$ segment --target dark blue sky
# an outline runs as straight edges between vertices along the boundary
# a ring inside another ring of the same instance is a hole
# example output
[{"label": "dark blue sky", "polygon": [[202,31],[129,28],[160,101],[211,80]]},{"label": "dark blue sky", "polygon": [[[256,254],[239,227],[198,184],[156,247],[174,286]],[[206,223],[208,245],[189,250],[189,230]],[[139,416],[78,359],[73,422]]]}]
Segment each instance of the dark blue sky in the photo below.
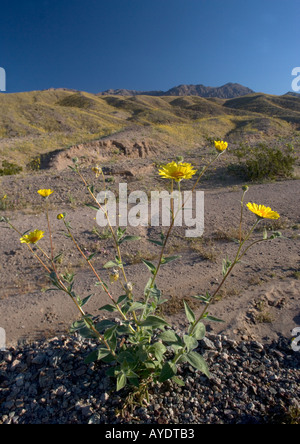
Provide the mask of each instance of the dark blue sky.
[{"label": "dark blue sky", "polygon": [[111,88],[122,88],[142,90],[167,89],[180,84],[203,84],[207,86],[219,86],[229,82],[238,82],[255,90],[273,94],[282,94],[291,90],[292,68],[300,66],[300,0],[0,0],[0,66],[6,70],[7,84],[6,93],[62,87],[77,89],[96,93]]}]

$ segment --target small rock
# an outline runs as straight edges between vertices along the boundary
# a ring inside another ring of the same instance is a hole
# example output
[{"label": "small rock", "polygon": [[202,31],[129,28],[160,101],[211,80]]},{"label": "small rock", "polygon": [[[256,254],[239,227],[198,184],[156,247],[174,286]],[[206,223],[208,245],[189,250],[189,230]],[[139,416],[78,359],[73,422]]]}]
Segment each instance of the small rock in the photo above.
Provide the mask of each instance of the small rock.
[{"label": "small rock", "polygon": [[47,355],[43,353],[39,353],[32,359],[32,363],[36,365],[42,365],[45,361],[47,359]]},{"label": "small rock", "polygon": [[39,375],[39,384],[40,388],[50,388],[54,380],[54,371],[51,369],[45,369],[41,371]]},{"label": "small rock", "polygon": [[201,342],[201,346],[202,344],[204,348],[210,350],[216,350],[216,348],[213,342],[209,339],[208,338],[204,337]]},{"label": "small rock", "polygon": [[75,372],[76,376],[81,376],[85,374],[87,370],[87,366],[82,366],[78,368]]},{"label": "small rock", "polygon": [[13,372],[21,365],[21,361],[17,359],[15,359],[12,363],[10,368],[11,372]]}]

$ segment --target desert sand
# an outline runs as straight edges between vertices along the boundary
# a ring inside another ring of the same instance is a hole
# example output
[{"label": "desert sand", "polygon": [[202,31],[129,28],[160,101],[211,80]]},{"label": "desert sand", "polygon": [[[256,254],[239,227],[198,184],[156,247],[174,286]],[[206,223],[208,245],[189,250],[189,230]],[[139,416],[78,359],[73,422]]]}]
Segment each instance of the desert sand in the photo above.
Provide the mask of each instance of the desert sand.
[{"label": "desert sand", "polygon": [[[281,214],[279,221],[269,221],[265,223],[270,235],[272,230],[280,231],[284,237],[259,244],[249,251],[241,263],[237,265],[215,303],[211,306],[210,314],[222,319],[223,323],[206,322],[208,331],[222,333],[236,340],[256,339],[262,343],[276,341],[281,337],[290,338],[293,329],[300,326],[300,300],[299,289],[300,259],[299,255],[300,235],[300,180],[293,179],[268,183],[250,184],[245,203],[254,202],[268,206]],[[89,313],[103,317],[106,313],[97,309],[109,301],[100,287],[95,287],[95,277],[69,240],[62,233],[63,224],[56,217],[58,213],[66,212],[80,245],[88,253],[97,253],[93,260],[93,264],[105,282],[109,282],[109,271],[103,269],[103,265],[115,256],[111,238],[106,239],[105,231],[95,223],[95,211],[85,206],[90,200],[87,192],[80,180],[67,166],[71,155],[66,158],[56,160],[50,169],[27,175],[2,178],[2,188],[7,193],[9,204],[6,211],[1,211],[1,216],[8,216],[21,233],[38,228],[47,232],[41,244],[49,253],[49,240],[42,200],[36,192],[41,188],[50,188],[55,191],[50,200],[50,214],[56,255],[63,252],[59,267],[60,272],[71,271],[75,273],[75,290],[82,298],[90,294],[94,294],[86,307]],[[214,290],[222,278],[222,262],[225,257],[234,258],[238,247],[234,240],[239,222],[242,180],[231,177],[223,170],[222,162],[198,185],[205,195],[205,227],[202,239],[185,239],[183,228],[175,227],[168,250],[169,254],[182,256],[178,260],[161,268],[157,282],[168,302],[164,305],[162,314],[177,327],[184,328],[186,323],[182,300],[186,299],[196,312],[202,308],[192,296]],[[20,244],[18,234],[6,228],[6,223],[1,223],[0,230],[1,272],[0,277],[0,327],[5,328],[7,346],[44,338],[49,338],[68,332],[72,322],[78,318],[76,309],[66,295],[57,291],[47,291],[51,286],[45,272],[25,246]],[[111,190],[116,190],[119,183],[128,183],[129,189],[138,189],[146,191],[167,188],[166,182],[157,176],[157,169],[153,158],[123,159],[119,162],[108,162],[103,166],[107,185]],[[140,258],[156,261],[159,252],[157,247],[145,240],[159,235],[160,228],[143,227],[129,228],[127,233],[142,236],[140,241],[124,244],[123,255],[127,275],[134,286],[134,293],[137,299],[142,295],[150,274]],[[85,165],[82,170],[89,183],[94,181],[100,192],[100,179],[96,180],[91,170],[91,165]],[[243,230],[247,231],[254,223],[256,217],[246,209],[244,216]],[[120,283],[109,284],[113,297],[122,294]],[[262,238],[262,229],[253,232],[253,241]],[[197,158],[186,159],[197,164]],[[186,182],[185,189],[191,185]]]}]

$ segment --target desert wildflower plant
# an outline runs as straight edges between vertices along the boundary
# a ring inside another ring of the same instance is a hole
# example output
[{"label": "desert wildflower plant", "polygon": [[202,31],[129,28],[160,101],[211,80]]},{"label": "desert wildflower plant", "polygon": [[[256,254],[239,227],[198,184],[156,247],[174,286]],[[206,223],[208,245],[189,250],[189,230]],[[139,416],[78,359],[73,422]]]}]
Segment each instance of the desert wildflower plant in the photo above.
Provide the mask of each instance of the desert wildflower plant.
[{"label": "desert wildflower plant", "polygon": [[[206,333],[205,321],[221,322],[210,313],[210,308],[232,271],[248,251],[258,243],[266,242],[281,236],[279,232],[270,234],[265,230],[261,239],[251,241],[251,237],[257,225],[265,218],[276,219],[280,217],[278,213],[261,204],[247,203],[247,209],[256,216],[250,231],[242,236],[242,226],[245,215],[245,197],[250,188],[243,186],[239,224],[239,236],[236,255],[233,259],[223,259],[222,278],[214,293],[208,290],[205,294],[193,295],[200,305],[196,313],[184,300],[185,312],[188,324],[188,329],[180,334],[159,314],[161,306],[166,300],[157,285],[157,277],[162,267],[170,266],[180,256],[166,256],[166,249],[173,230],[178,209],[171,207],[171,224],[158,238],[147,239],[159,249],[157,263],[143,260],[147,282],[143,294],[136,294],[134,284],[128,280],[122,257],[121,249],[124,243],[140,240],[138,236],[127,235],[126,228],[114,228],[110,222],[107,208],[97,200],[95,188],[88,183],[78,163],[78,159],[74,159],[72,169],[74,173],[79,175],[91,199],[89,207],[105,214],[115,249],[115,256],[103,266],[110,272],[108,284],[103,280],[94,260],[95,253],[89,255],[82,250],[66,214],[62,213],[57,215],[66,235],[81,255],[97,280],[97,288],[106,294],[108,303],[100,308],[101,312],[113,313],[117,318],[107,317],[100,321],[96,315],[89,314],[85,309],[92,295],[78,295],[74,289],[75,274],[71,273],[59,274],[57,267],[57,256],[55,256],[48,207],[48,200],[54,192],[53,190],[37,190],[38,194],[45,199],[45,208],[50,244],[45,248],[44,231],[36,230],[22,234],[6,217],[1,219],[20,235],[20,242],[26,245],[47,272],[54,289],[66,293],[77,308],[80,316],[72,325],[70,332],[95,341],[95,349],[86,359],[86,365],[100,360],[108,365],[107,375],[116,381],[116,390],[128,389],[124,408],[149,401],[149,394],[148,390],[150,383],[162,383],[171,379],[176,385],[186,384],[178,374],[178,367],[183,363],[187,363],[210,378],[210,371],[206,362],[197,350],[199,341],[205,337]],[[226,151],[228,144],[222,141],[215,141],[216,155],[208,165],[201,169],[197,169],[182,159],[158,167],[157,176],[170,182],[172,191],[175,182],[180,190],[181,181],[194,179],[194,185],[190,188],[191,196],[207,169]],[[121,283],[122,291],[117,299],[112,296],[110,289],[117,281]],[[97,178],[104,174],[98,165],[92,169]],[[181,204],[181,209],[187,204],[187,200]],[[102,184],[105,190],[105,179]]]}]

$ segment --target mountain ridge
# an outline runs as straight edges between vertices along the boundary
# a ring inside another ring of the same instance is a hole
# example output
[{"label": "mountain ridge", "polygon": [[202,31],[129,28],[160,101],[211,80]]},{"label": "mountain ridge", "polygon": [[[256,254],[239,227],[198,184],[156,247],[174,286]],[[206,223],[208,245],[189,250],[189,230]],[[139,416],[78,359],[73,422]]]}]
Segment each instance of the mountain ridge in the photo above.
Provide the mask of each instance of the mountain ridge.
[{"label": "mountain ridge", "polygon": [[206,98],[212,98],[229,99],[255,93],[252,89],[239,84],[230,82],[219,87],[215,87],[205,86],[201,84],[193,85],[182,84],[174,87],[166,91],[156,90],[158,91],[142,91],[123,89],[111,89],[98,93],[99,96],[107,95],[130,96],[146,95],[147,96],[196,96]]}]

